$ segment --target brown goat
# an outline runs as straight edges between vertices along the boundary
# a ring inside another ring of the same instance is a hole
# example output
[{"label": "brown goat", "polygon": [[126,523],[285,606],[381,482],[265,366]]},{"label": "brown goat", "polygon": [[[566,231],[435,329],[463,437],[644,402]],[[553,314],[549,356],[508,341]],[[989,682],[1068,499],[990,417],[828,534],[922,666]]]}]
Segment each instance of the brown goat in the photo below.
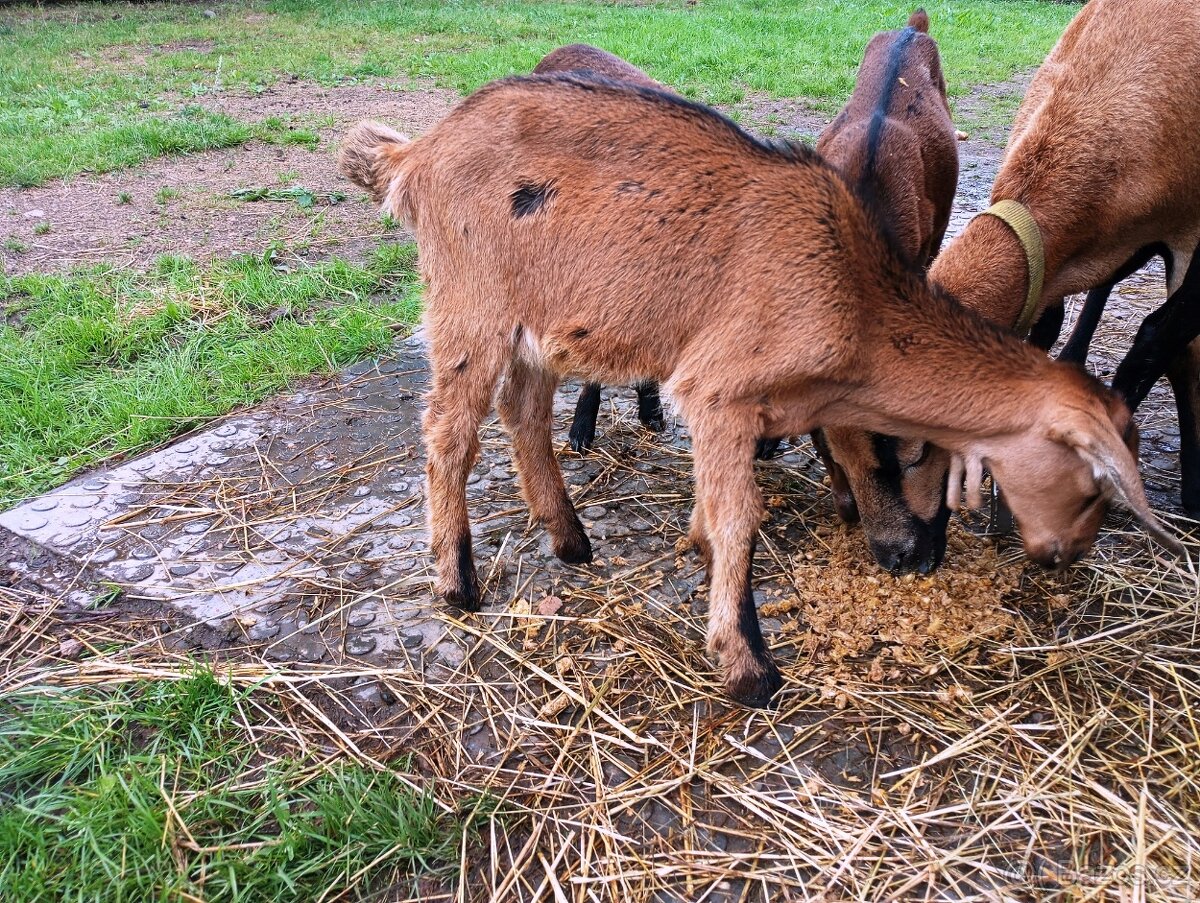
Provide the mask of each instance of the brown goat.
[{"label": "brown goat", "polygon": [[1125,500],[1156,536],[1173,543],[1150,513],[1130,448],[1137,436],[1123,403],[1079,369],[1055,362],[938,293],[892,249],[866,207],[833,168],[801,145],[760,142],[714,111],[666,92],[596,79],[534,76],[501,80],[478,90],[425,136],[413,142],[379,124],[361,123],[346,137],[340,169],[415,231],[425,280],[432,381],[424,423],[430,532],[439,593],[454,605],[473,610],[481,603],[464,489],[478,451],[478,428],[503,377],[496,405],[510,436],[524,497],[564,562],[588,562],[592,549],[565,489],[551,439],[552,394],[563,376],[620,384],[650,377],[661,383],[692,431],[696,488],[691,537],[708,559],[711,582],[708,645],[724,667],[727,693],[746,704],[765,705],[782,681],[760,633],[751,588],[752,556],[764,509],[752,466],[758,436],[806,433],[819,424],[843,424],[901,435],[924,435],[974,462],[985,461],[1005,482],[1030,555],[1048,566],[1073,561],[1090,547],[1112,493]]},{"label": "brown goat", "polygon": [[[1078,14],[1038,72],[1018,112],[991,199],[1021,201],[1037,222],[1044,246],[1045,280],[1029,342],[1048,350],[1061,327],[1063,296],[1095,288],[1080,318],[1092,320],[1076,332],[1063,358],[1082,360],[1091,329],[1112,286],[1157,253],[1168,257],[1170,300],[1145,321],[1112,386],[1134,409],[1164,370],[1171,379],[1179,405],[1184,507],[1200,512],[1200,387],[1195,360],[1200,348],[1187,346],[1200,329],[1200,267],[1194,255],[1200,239],[1200,151],[1189,133],[1200,121],[1200,5],[1186,0],[1092,0]],[[936,258],[929,277],[989,320],[1010,327],[1018,321],[1027,292],[1030,266],[1014,230],[995,216],[979,216]],[[925,513],[941,505],[950,456],[945,450],[925,447],[921,458],[899,455],[900,472],[883,480],[868,471],[850,471],[846,476],[855,496],[891,494],[897,507]],[[909,521],[906,540],[915,549],[928,542],[928,531]],[[905,528],[901,519],[880,537],[892,544]]]},{"label": "brown goat", "polygon": [[[650,88],[668,90],[640,69],[617,56],[594,46],[583,44],[571,44],[556,49],[543,58],[533,69],[533,73],[540,75],[570,73],[580,76],[593,75]],[[577,452],[584,452],[593,445],[601,399],[601,385],[593,382],[584,384],[581,388],[569,432],[569,445]],[[652,381],[645,381],[635,384],[638,400],[638,414],[640,422],[651,430],[658,431],[664,429],[665,421],[657,384]]]},{"label": "brown goat", "polygon": [[[874,203],[902,253],[924,270],[941,247],[953,205],[959,170],[956,131],[951,117],[937,43],[928,35],[929,21],[924,9],[914,12],[904,29],[879,33],[870,40],[859,69],[856,86],[845,108],[823,133],[817,145],[818,152]],[[927,454],[929,446],[921,439],[905,440],[836,426],[812,438],[825,464],[839,517],[851,524],[862,518],[874,557],[889,571],[920,570],[923,574],[936,567],[944,554],[948,513],[943,482],[918,486],[910,499],[900,492],[902,472]]]}]

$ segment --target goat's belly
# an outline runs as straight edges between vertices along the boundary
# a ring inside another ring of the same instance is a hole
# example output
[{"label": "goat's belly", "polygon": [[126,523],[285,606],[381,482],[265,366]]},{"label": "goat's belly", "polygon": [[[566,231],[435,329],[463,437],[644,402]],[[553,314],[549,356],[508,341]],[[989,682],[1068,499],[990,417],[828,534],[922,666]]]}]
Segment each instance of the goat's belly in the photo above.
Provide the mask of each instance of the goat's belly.
[{"label": "goat's belly", "polygon": [[536,364],[564,378],[576,378],[611,384],[625,383],[646,379],[663,380],[671,372],[676,355],[659,340],[628,334],[619,334],[609,329],[596,329],[581,325],[555,325],[536,338]]}]

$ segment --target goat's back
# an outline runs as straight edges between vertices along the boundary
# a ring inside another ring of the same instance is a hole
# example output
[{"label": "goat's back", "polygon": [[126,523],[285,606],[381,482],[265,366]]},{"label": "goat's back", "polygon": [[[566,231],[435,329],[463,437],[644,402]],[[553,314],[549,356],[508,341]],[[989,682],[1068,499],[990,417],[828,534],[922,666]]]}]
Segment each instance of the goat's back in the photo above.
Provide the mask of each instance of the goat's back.
[{"label": "goat's back", "polygon": [[1129,234],[1145,223],[1149,240],[1172,239],[1157,231],[1174,219],[1192,220],[1181,243],[1194,242],[1194,223],[1200,216],[1200,153],[1194,135],[1200,124],[1200,5],[1191,0],[1091,0],[1071,23],[1034,78],[1019,111],[995,186],[994,197],[1062,199],[1057,214],[1088,225],[1082,233],[1102,242],[1094,233],[1105,226],[1107,210],[1121,210],[1121,221],[1112,225]]},{"label": "goat's back", "polygon": [[558,48],[545,56],[533,69],[533,74],[549,74],[569,72],[587,73],[653,88],[663,87],[637,67],[611,53],[587,44],[571,44]]},{"label": "goat's back", "polygon": [[[717,113],[668,93],[590,78],[532,76],[498,81],[472,95],[427,135],[408,145],[398,171],[388,175],[404,187],[398,208],[409,215],[422,249],[422,267],[430,283],[429,316],[439,317],[439,307],[502,331],[519,329],[541,361],[556,371],[603,380],[668,377],[684,353],[701,353],[694,337],[721,335],[744,346],[773,348],[776,359],[762,365],[811,373],[847,365],[856,352],[851,341],[861,318],[876,313],[854,300],[884,293],[904,268],[858,199],[833,169],[804,146],[759,141]],[[783,334],[796,340],[778,354]],[[722,338],[710,351],[717,362]]]},{"label": "goat's back", "polygon": [[946,88],[936,42],[927,34],[928,20],[921,10],[912,20],[923,26],[878,33],[868,44],[850,100],[832,124],[824,130],[817,146],[819,152],[865,193],[873,197],[902,250],[912,261],[925,266],[940,244],[948,222],[958,177],[957,141],[946,98]]}]

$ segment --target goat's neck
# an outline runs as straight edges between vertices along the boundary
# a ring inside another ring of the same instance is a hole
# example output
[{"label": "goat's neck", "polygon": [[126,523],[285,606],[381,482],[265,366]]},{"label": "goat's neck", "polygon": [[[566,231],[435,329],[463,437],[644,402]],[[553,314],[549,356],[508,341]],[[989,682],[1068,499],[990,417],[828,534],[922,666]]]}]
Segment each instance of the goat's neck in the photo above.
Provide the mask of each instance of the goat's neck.
[{"label": "goat's neck", "polygon": [[[995,216],[977,216],[967,227],[935,260],[929,272],[929,278],[948,291],[962,303],[990,321],[1007,328],[1015,327],[1023,309],[1029,288],[1029,266],[1025,251],[1012,228]],[[1046,280],[1048,284],[1057,262],[1057,241],[1052,223],[1032,210],[1041,230],[1046,254]],[[1037,313],[1041,312],[1043,303],[1039,303]]]},{"label": "goat's neck", "polygon": [[991,328],[949,299],[929,297],[909,304],[889,306],[877,323],[878,332],[868,338],[870,357],[861,371],[871,375],[866,383],[855,386],[835,404],[821,423],[843,423],[882,432],[927,438],[958,453],[975,448],[980,440],[1023,434],[1044,424],[1043,414],[1062,391],[1069,391],[1074,374],[1013,336]]}]

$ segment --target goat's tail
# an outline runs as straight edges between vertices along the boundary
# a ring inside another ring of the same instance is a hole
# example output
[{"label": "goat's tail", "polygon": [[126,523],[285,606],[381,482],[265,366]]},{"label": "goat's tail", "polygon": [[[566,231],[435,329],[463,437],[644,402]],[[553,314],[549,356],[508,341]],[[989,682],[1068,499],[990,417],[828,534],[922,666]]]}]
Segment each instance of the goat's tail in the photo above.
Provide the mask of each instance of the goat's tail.
[{"label": "goat's tail", "polygon": [[928,33],[929,27],[929,18],[926,12],[923,8],[919,8],[910,15],[907,25],[922,33]]},{"label": "goat's tail", "polygon": [[371,121],[362,121],[348,133],[341,146],[338,158],[338,167],[342,174],[368,191],[376,203],[380,204],[385,211],[400,219],[412,222],[410,199],[406,195],[403,163],[413,144],[407,137],[382,124]]}]

